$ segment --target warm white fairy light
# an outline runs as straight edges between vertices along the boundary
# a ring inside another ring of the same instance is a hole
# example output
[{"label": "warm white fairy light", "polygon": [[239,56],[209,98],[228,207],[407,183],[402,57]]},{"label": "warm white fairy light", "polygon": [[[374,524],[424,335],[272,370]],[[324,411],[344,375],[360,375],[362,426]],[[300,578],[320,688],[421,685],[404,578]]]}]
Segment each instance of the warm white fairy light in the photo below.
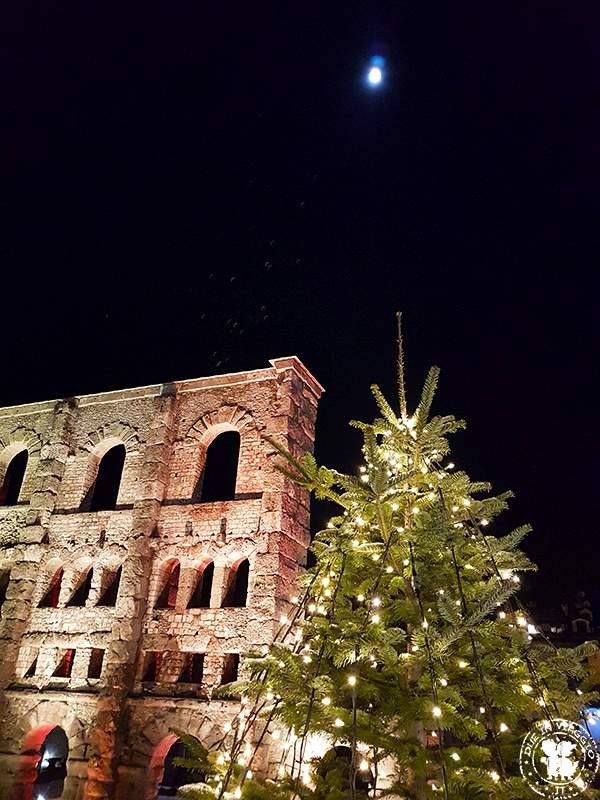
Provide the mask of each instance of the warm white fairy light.
[{"label": "warm white fairy light", "polygon": [[331,702],[331,698],[328,696],[324,696],[321,701],[322,705],[326,706],[330,706],[332,701]]},{"label": "warm white fairy light", "polygon": [[338,728],[344,727],[344,722],[341,718],[337,717],[334,722],[334,726]]},{"label": "warm white fairy light", "polygon": [[442,677],[442,678],[439,679],[439,682],[442,687],[446,687],[448,684],[448,683],[447,679]]},{"label": "warm white fairy light", "polygon": [[492,771],[488,774],[490,774],[490,776],[494,782],[498,782],[500,780],[500,776],[497,771]]},{"label": "warm white fairy light", "polygon": [[358,594],[356,598],[358,602],[362,603],[363,601],[364,603],[365,598],[364,594]]},{"label": "warm white fairy light", "polygon": [[460,669],[464,669],[468,666],[468,662],[463,659],[461,659],[460,661],[459,659],[458,665]]},{"label": "warm white fairy light", "polygon": [[538,634],[539,632],[535,625],[528,622],[527,626],[527,630],[529,634],[534,635]]},{"label": "warm white fairy light", "polygon": [[527,622],[526,618],[522,615],[517,615],[516,620],[517,624],[521,627],[527,627]]},{"label": "warm white fairy light", "polygon": [[314,613],[315,612],[317,607],[315,603],[313,602],[312,602],[308,604],[308,610],[310,613]]},{"label": "warm white fairy light", "polygon": [[436,705],[432,709],[432,715],[436,718],[440,718],[442,715],[442,711],[440,707]]},{"label": "warm white fairy light", "polygon": [[312,660],[311,656],[307,655],[304,655],[302,660],[305,664],[309,664],[313,661]]},{"label": "warm white fairy light", "polygon": [[479,709],[479,710],[481,714],[485,714],[486,709],[485,708],[484,706],[480,706]]},{"label": "warm white fairy light", "polygon": [[489,521],[487,518],[483,518],[479,521],[482,526],[486,526],[489,525]]},{"label": "warm white fairy light", "polygon": [[376,613],[371,616],[371,621],[376,624],[380,622],[380,615]]},{"label": "warm white fairy light", "polygon": [[451,754],[451,758],[455,761],[457,762],[460,761],[460,755],[456,752],[452,752]]},{"label": "warm white fairy light", "polygon": [[376,596],[372,598],[371,603],[374,607],[378,607],[381,605],[381,601],[380,597]]},{"label": "warm white fairy light", "polygon": [[356,686],[357,680],[356,676],[354,675],[349,675],[347,679],[347,683],[352,687]]},{"label": "warm white fairy light", "polygon": [[403,565],[406,566],[408,566],[410,563],[409,559],[404,559],[403,561]]},{"label": "warm white fairy light", "polygon": [[502,611],[501,610],[498,614],[498,618],[502,620],[504,620],[506,617],[506,612]]},{"label": "warm white fairy light", "polygon": [[530,694],[533,690],[533,689],[530,684],[525,683],[521,685],[521,687],[522,691],[526,694]]},{"label": "warm white fairy light", "polygon": [[502,722],[501,722],[499,726],[499,731],[502,733],[504,733],[508,731],[509,729],[508,725],[506,723]]},{"label": "warm white fairy light", "polygon": [[369,768],[369,764],[367,760],[366,759],[362,759],[359,764],[359,770],[362,771],[367,771]]},{"label": "warm white fairy light", "polygon": [[385,572],[389,574],[390,574],[394,571],[392,566],[388,565],[387,567],[386,565]]},{"label": "warm white fairy light", "polygon": [[280,617],[279,621],[281,625],[287,625],[289,621],[287,616],[284,614],[283,613]]}]

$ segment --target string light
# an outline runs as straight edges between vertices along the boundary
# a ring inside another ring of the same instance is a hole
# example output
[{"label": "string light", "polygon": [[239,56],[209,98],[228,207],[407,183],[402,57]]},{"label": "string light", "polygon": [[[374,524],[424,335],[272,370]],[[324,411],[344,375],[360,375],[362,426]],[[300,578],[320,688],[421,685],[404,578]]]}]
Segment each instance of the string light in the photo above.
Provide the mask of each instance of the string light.
[{"label": "string light", "polygon": [[490,776],[494,782],[498,782],[500,780],[500,776],[496,771],[492,771],[488,774],[490,774]]},{"label": "string light", "polygon": [[508,731],[509,729],[506,723],[502,722],[501,722],[499,726],[499,731],[502,733],[504,733]]},{"label": "string light", "polygon": [[324,696],[321,701],[322,705],[326,706],[330,706],[332,701],[331,702],[331,698],[327,696]]},{"label": "string light", "polygon": [[334,726],[338,728],[344,727],[344,722],[340,717],[336,718],[334,722]]},{"label": "string light", "polygon": [[356,676],[354,675],[350,675],[347,680],[348,684],[353,687],[356,686],[357,680]]},{"label": "string light", "polygon": [[525,683],[521,685],[521,687],[522,691],[526,694],[530,694],[533,690],[531,686]]},{"label": "string light", "polygon": [[432,709],[432,715],[436,718],[440,718],[442,715],[442,711],[440,707],[436,705]]},{"label": "string light", "polygon": [[359,765],[359,770],[362,771],[367,771],[369,768],[369,764],[367,760],[366,759],[362,759]]},{"label": "string light", "polygon": [[380,615],[376,613],[371,616],[371,621],[376,624],[380,622]]},{"label": "string light", "polygon": [[439,682],[442,687],[446,687],[448,684],[448,682],[446,678],[441,678],[440,677]]},{"label": "string light", "polygon": [[457,762],[460,761],[460,755],[456,752],[452,752],[451,754],[451,758],[455,761]]},{"label": "string light", "polygon": [[460,669],[464,669],[468,666],[468,662],[464,660],[460,659],[462,660],[459,660],[458,665]]}]

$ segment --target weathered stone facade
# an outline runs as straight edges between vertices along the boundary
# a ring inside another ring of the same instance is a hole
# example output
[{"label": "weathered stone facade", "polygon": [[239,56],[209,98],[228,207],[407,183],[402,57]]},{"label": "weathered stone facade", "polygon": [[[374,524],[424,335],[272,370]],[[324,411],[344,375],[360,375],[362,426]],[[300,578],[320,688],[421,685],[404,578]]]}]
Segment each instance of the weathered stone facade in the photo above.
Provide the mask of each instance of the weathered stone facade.
[{"label": "weathered stone facade", "polygon": [[[312,449],[317,404],[322,388],[296,357],[274,359],[266,369],[0,409],[0,486],[15,455],[26,449],[29,456],[16,504],[0,506],[0,569],[5,585],[0,621],[0,798],[37,798],[35,787],[46,735],[58,725],[68,738],[67,774],[61,796],[69,800],[100,798],[156,798],[167,751],[175,739],[172,728],[188,731],[208,747],[221,737],[224,724],[240,706],[233,700],[210,700],[211,690],[221,681],[228,654],[241,654],[239,669],[243,676],[245,652],[269,643],[304,563],[309,536],[308,496],[272,468],[276,456],[265,434],[297,453]],[[203,470],[209,445],[225,430],[241,433],[235,499],[202,503],[193,493]],[[104,454],[120,444],[126,450],[115,510],[83,511]],[[236,607],[221,607],[227,589],[242,559],[250,561],[247,602]],[[214,571],[207,606],[190,608],[190,600],[208,563]],[[202,679],[189,672],[191,654],[201,654]],[[112,603],[101,600],[118,575],[118,592]],[[167,603],[158,601],[169,579],[176,583]],[[73,604],[78,591],[84,605]]]}]

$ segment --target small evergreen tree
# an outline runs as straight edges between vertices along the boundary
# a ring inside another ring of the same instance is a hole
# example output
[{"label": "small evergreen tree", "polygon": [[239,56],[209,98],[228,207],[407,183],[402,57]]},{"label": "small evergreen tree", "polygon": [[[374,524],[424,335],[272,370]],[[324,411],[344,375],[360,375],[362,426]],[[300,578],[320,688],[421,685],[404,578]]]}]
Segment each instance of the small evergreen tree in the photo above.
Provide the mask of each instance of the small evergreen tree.
[{"label": "small evergreen tree", "polygon": [[[518,800],[534,796],[518,774],[519,742],[535,720],[564,717],[576,720],[593,695],[586,693],[586,660],[595,650],[593,643],[559,651],[537,631],[516,596],[521,573],[535,568],[518,546],[530,529],[525,525],[503,536],[490,534],[490,526],[506,507],[510,494],[490,495],[489,484],[473,481],[449,462],[448,436],[464,426],[452,416],[429,416],[439,373],[434,367],[428,374],[418,407],[409,414],[400,370],[399,410],[395,412],[376,386],[372,389],[380,414],[371,424],[352,422],[364,437],[362,466],[355,476],[318,466],[311,454],[297,460],[272,442],[285,460],[280,469],[320,500],[333,501],[340,511],[315,538],[311,547],[317,563],[303,576],[304,591],[281,622],[281,631],[267,654],[253,655],[251,680],[234,688],[244,694],[245,705],[223,747],[215,789],[201,797],[358,799],[375,797]],[[247,773],[265,737],[280,732],[282,760],[275,782],[253,780]],[[315,734],[334,744],[345,743],[351,755],[344,768],[335,757],[333,770],[307,763]]]}]

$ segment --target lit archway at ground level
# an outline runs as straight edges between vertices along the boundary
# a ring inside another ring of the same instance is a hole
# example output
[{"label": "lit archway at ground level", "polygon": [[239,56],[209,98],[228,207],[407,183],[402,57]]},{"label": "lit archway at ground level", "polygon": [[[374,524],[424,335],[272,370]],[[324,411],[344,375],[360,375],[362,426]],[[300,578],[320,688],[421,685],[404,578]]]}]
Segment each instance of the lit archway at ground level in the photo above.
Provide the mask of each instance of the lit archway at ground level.
[{"label": "lit archway at ground level", "polygon": [[67,735],[62,728],[54,724],[46,724],[34,729],[27,734],[21,751],[19,775],[17,781],[15,800],[59,800],[63,794],[67,770],[69,747]]}]

